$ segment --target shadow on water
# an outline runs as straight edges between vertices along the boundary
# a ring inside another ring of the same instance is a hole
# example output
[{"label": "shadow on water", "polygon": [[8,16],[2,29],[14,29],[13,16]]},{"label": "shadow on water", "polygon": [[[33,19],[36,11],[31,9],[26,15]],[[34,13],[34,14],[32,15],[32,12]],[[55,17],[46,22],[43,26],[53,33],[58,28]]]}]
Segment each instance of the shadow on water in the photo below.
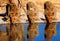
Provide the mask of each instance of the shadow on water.
[{"label": "shadow on water", "polygon": [[47,24],[49,23],[45,24],[0,24],[0,41],[60,41],[60,23],[55,23]]}]

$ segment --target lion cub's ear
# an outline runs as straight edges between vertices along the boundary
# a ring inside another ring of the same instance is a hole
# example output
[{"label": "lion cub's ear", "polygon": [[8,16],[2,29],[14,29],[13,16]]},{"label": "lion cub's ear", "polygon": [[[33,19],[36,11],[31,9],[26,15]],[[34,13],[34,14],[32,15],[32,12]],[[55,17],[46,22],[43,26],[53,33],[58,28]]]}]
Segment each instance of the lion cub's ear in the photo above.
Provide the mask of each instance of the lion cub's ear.
[{"label": "lion cub's ear", "polygon": [[27,10],[29,10],[31,8],[35,8],[36,7],[34,3],[32,2],[28,2],[26,5]]}]

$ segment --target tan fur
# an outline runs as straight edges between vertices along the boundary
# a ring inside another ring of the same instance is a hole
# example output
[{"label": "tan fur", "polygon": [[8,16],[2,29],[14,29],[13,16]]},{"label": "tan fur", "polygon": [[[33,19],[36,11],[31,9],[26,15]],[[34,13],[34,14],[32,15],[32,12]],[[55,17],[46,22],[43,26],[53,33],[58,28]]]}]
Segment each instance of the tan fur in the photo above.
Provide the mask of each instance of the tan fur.
[{"label": "tan fur", "polygon": [[19,1],[21,0],[17,1],[19,0],[10,0],[10,3],[15,4],[17,7],[19,5]]},{"label": "tan fur", "polygon": [[31,21],[31,23],[34,23],[35,20],[38,20],[38,14],[36,12],[36,7],[34,3],[33,2],[29,2],[27,3],[28,7],[27,6],[28,10],[27,8],[28,12],[27,10],[28,13],[27,14],[29,17]]},{"label": "tan fur", "polygon": [[51,2],[48,1],[44,3],[46,5],[45,14],[47,16],[49,23],[51,23],[53,19],[54,21],[56,19],[56,15],[55,14],[56,12],[55,9],[56,11],[55,7]]},{"label": "tan fur", "polygon": [[0,6],[5,6],[8,2],[8,0],[0,0]]},{"label": "tan fur", "polygon": [[6,13],[6,6],[8,2],[8,0],[0,0],[0,14]]},{"label": "tan fur", "polygon": [[18,14],[18,7],[17,9],[16,5],[12,4],[10,5],[11,7],[11,11],[9,11],[9,13],[8,17],[11,17],[12,23],[20,22],[20,19],[18,18],[20,18]]}]

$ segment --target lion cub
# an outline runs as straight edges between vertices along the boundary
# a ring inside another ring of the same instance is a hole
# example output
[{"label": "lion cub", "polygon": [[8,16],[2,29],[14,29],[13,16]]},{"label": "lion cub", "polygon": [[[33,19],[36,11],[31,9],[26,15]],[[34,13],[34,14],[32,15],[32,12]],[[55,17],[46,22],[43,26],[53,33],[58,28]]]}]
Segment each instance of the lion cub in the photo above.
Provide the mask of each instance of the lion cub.
[{"label": "lion cub", "polygon": [[15,4],[11,4],[10,7],[11,5],[10,9],[11,8],[7,17],[9,19],[6,21],[9,21],[13,23],[20,22],[19,16],[18,13],[18,9]]},{"label": "lion cub", "polygon": [[53,22],[51,21],[56,19],[56,14],[55,16],[56,11],[55,10],[55,6],[50,2],[48,1],[44,3],[44,5],[45,13],[44,11],[46,19],[48,23],[52,23]]},{"label": "lion cub", "polygon": [[37,11],[36,13],[37,8],[36,10],[36,5],[32,2],[28,2],[27,5],[27,13],[28,19],[30,23],[33,23],[39,19],[38,16]]}]

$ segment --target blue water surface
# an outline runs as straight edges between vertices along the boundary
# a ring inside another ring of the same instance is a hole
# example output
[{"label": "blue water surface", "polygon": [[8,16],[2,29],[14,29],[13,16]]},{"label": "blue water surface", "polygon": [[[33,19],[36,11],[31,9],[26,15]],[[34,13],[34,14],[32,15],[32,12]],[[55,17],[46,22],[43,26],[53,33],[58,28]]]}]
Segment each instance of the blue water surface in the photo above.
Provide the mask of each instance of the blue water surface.
[{"label": "blue water surface", "polygon": [[[34,41],[46,41],[45,37],[44,36],[44,32],[46,24],[42,24],[44,23],[38,25],[38,27],[39,35],[34,38]],[[57,23],[56,26],[56,36],[53,36],[51,39],[51,41],[60,41],[60,23]],[[30,24],[24,24],[24,36],[25,34],[24,38],[25,36],[25,41],[28,41],[27,34],[27,29],[29,25]],[[0,31],[5,31],[6,33],[6,25],[4,25],[0,24]]]}]

